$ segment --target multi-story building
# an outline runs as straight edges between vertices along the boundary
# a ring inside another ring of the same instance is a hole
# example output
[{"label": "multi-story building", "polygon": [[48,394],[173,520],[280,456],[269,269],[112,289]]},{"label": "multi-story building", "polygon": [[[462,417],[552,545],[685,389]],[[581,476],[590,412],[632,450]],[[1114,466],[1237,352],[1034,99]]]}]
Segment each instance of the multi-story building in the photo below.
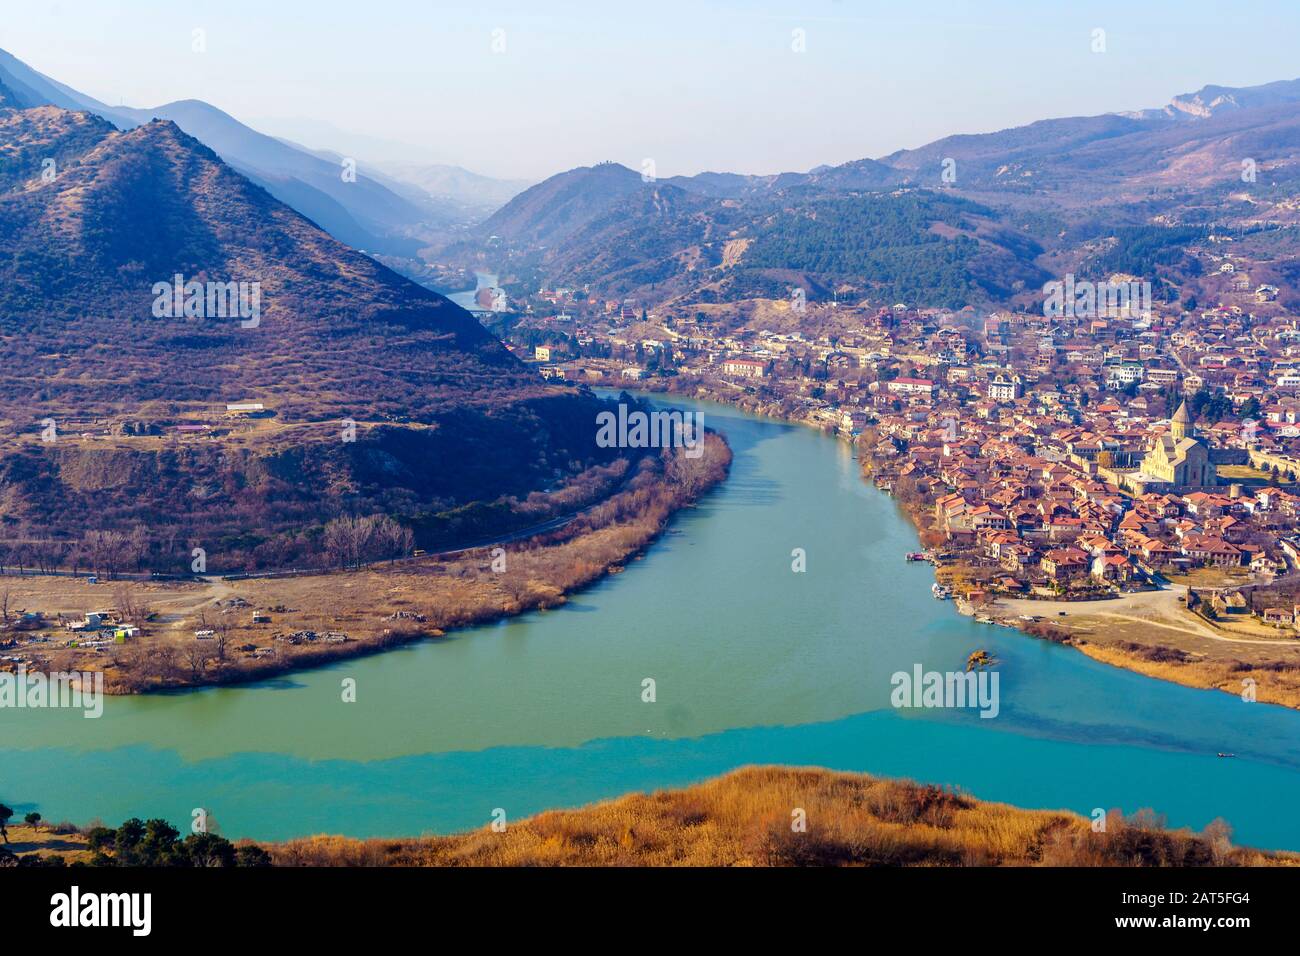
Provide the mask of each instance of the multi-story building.
[{"label": "multi-story building", "polygon": [[724,374],[747,378],[759,379],[765,377],[767,370],[767,363],[762,361],[749,359],[731,358],[723,361],[722,368]]}]

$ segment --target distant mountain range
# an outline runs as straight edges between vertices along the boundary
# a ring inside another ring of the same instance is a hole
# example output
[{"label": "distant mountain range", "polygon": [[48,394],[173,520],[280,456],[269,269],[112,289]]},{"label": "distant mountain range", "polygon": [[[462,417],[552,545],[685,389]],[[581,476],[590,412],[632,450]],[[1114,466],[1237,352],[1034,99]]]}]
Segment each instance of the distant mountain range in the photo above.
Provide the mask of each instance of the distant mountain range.
[{"label": "distant mountain range", "polygon": [[[715,302],[738,296],[785,295],[794,286],[816,295],[947,306],[1008,301],[1048,274],[1159,263],[1168,295],[1196,268],[1172,249],[1185,233],[1145,234],[1150,226],[1253,229],[1291,224],[1296,217],[1288,201],[1300,177],[1300,79],[1246,88],[1211,86],[1177,97],[1161,109],[1047,120],[992,133],[952,135],[915,149],[799,172],[755,176],[718,171],[655,180],[611,162],[570,170],[533,185],[484,177],[455,166],[394,158],[402,144],[351,135],[326,124],[280,123],[322,142],[323,137],[385,157],[376,163],[359,162],[354,183],[341,176],[347,154],[263,135],[208,104],[191,99],[148,110],[108,106],[40,74],[0,51],[0,79],[19,108],[46,105],[90,112],[125,130],[157,118],[170,120],[218,153],[231,166],[350,246],[372,253],[423,284],[460,283],[471,268],[499,271],[512,293],[527,292],[546,282],[591,284],[603,294],[689,302]],[[854,229],[870,233],[851,254],[836,244]],[[1142,242],[1142,254],[1126,255],[1129,240]],[[1295,244],[1287,233],[1280,250],[1286,257]]]},{"label": "distant mountain range", "polygon": [[436,164],[402,161],[380,161],[376,165],[385,174],[402,183],[417,187],[430,197],[459,205],[477,214],[488,215],[534,184],[528,180],[499,179],[478,174],[457,165]]},{"label": "distant mountain range", "polygon": [[1300,101],[1300,80],[1274,82],[1254,87],[1236,88],[1208,85],[1196,92],[1177,96],[1172,99],[1170,104],[1158,110],[1146,110],[1126,115],[1141,119],[1167,118],[1177,120],[1203,120],[1227,112],[1264,106],[1275,106]]},{"label": "distant mountain range", "polygon": [[[384,173],[358,158],[355,178],[344,178],[343,157],[335,153],[317,152],[258,132],[215,107],[199,100],[183,100],[148,109],[110,106],[43,75],[5,51],[0,51],[0,81],[10,92],[16,106],[26,108],[46,105],[94,113],[121,129],[130,129],[156,119],[168,120],[215,151],[224,161],[344,242],[358,249],[413,258],[428,239],[429,233],[466,220],[481,218],[519,191],[512,186],[464,171],[449,171],[439,180],[435,171],[415,169],[411,177]],[[426,188],[425,183],[438,183],[438,189]]]},{"label": "distant mountain range", "polygon": [[279,118],[250,122],[300,149],[326,155],[334,162],[343,156],[361,157],[367,174],[402,194],[412,194],[417,202],[444,203],[459,216],[469,215],[481,220],[532,184],[532,180],[501,179],[479,174],[456,165],[438,161],[429,149],[385,138],[353,133],[327,121],[301,118],[289,119]]},{"label": "distant mountain range", "polygon": [[1300,80],[1242,89],[1209,86],[1195,93],[1178,96],[1167,107],[1133,113],[1046,120],[995,133],[947,137],[917,149],[896,152],[880,160],[916,182],[938,181],[945,158],[956,161],[956,188],[988,196],[1014,197],[1018,194],[1045,197],[1069,205],[1093,204],[1099,200],[1116,205],[1147,198],[1153,189],[1176,187],[1188,193],[1221,184],[1241,183],[1242,162],[1253,158],[1263,169],[1280,170],[1289,178],[1300,156],[1300,84]]},{"label": "distant mountain range", "polygon": [[[506,242],[522,290],[539,282],[591,283],[606,294],[706,302],[743,294],[786,294],[792,284],[824,294],[866,295],[939,306],[1007,300],[1063,264],[1087,270],[1096,243],[1158,223],[1247,228],[1296,218],[1287,202],[1300,180],[1300,79],[1241,89],[1212,86],[1176,98],[1165,108],[1132,113],[1045,120],[993,133],[950,136],[921,147],[799,173],[759,176],[714,172],[652,180],[610,162],[560,173],[520,193],[477,228],[477,242]],[[837,237],[859,235],[858,254],[836,252]],[[483,255],[471,242],[447,247],[447,256]],[[1123,266],[1123,255],[1108,254],[1094,261]],[[911,279],[890,265],[907,261]],[[1248,167],[1252,194],[1241,196]]]},{"label": "distant mountain range", "polygon": [[[250,548],[277,532],[303,528],[343,511],[401,513],[452,508],[544,487],[577,462],[608,456],[594,447],[594,400],[541,382],[465,311],[336,240],[167,119],[121,128],[91,112],[35,105],[29,82],[17,93],[0,84],[0,397],[0,518],[11,535],[15,522],[73,535],[99,525],[165,527],[212,542],[253,533],[237,547]],[[179,445],[177,427],[227,428],[227,403],[263,403],[266,419],[230,444],[195,439]],[[46,419],[66,438],[48,443],[34,440]],[[253,308],[233,314],[234,293],[226,283],[242,283],[238,298]],[[339,438],[346,420],[356,422],[355,442]],[[87,430],[99,440],[71,437]]]}]

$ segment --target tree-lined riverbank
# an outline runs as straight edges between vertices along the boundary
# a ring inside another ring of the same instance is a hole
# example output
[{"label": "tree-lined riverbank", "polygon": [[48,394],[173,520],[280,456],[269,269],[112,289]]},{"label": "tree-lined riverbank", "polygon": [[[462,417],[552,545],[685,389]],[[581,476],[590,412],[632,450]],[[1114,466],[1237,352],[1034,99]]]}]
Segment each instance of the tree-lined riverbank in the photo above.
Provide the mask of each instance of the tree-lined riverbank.
[{"label": "tree-lined riverbank", "polygon": [[643,458],[616,493],[579,513],[561,526],[502,547],[487,547],[352,571],[192,583],[123,583],[108,587],[66,577],[26,577],[0,583],[12,606],[40,612],[47,618],[103,606],[106,589],[115,605],[133,605],[148,621],[145,635],[105,647],[59,646],[57,640],[19,646],[38,660],[42,671],[103,671],[107,693],[121,694],[254,681],[380,651],[416,641],[443,637],[446,632],[565,603],[568,595],[621,568],[658,538],[675,512],[690,505],[725,478],[732,455],[720,435],[709,434],[701,457],[691,458],[678,451]]}]

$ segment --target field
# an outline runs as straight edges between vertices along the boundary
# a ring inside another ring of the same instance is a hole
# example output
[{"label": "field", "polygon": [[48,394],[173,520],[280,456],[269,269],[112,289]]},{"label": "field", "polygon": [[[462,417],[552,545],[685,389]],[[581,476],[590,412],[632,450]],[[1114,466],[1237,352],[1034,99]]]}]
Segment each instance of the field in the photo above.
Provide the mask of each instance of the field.
[{"label": "field", "polygon": [[1237,586],[1250,583],[1252,578],[1249,569],[1244,567],[1232,568],[1219,568],[1207,566],[1191,569],[1184,573],[1170,572],[1166,576],[1173,583],[1198,589],[1212,589]]},{"label": "field", "polygon": [[1249,486],[1253,485],[1282,486],[1294,484],[1294,480],[1286,475],[1275,476],[1268,472],[1261,470],[1249,465],[1217,465],[1216,471],[1221,481],[1239,483]]},{"label": "field", "polygon": [[66,826],[53,827],[42,824],[36,827],[11,823],[7,828],[9,839],[7,849],[20,857],[35,854],[45,857],[56,857],[62,859],[65,864],[90,862],[92,854],[87,847],[85,835]]}]

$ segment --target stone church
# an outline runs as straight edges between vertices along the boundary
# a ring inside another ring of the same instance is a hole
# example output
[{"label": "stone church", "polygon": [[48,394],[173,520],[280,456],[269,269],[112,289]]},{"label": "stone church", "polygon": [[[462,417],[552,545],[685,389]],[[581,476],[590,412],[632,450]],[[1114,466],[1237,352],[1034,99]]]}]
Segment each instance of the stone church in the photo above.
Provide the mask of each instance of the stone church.
[{"label": "stone church", "polygon": [[1157,483],[1170,486],[1165,490],[1175,491],[1187,488],[1202,488],[1216,485],[1216,469],[1210,458],[1208,447],[1193,436],[1193,422],[1183,401],[1172,418],[1170,431],[1157,438],[1143,459],[1140,469],[1139,480],[1150,490],[1154,490],[1150,486]]}]

